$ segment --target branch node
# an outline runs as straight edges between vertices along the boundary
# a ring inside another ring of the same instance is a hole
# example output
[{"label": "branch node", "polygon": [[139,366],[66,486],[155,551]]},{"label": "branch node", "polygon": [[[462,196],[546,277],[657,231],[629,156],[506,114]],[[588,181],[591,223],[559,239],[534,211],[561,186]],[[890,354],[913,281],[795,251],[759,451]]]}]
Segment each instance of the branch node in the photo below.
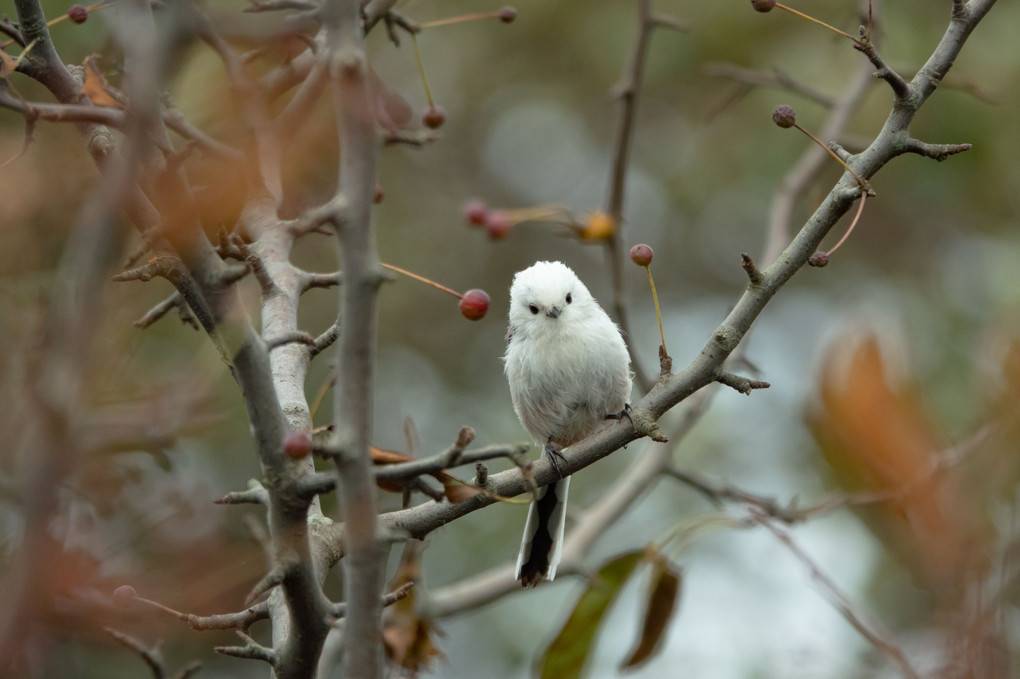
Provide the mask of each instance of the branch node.
[{"label": "branch node", "polygon": [[267,352],[288,344],[299,343],[312,347],[316,344],[316,339],[306,332],[302,331],[292,331],[284,334],[278,337],[265,341]]},{"label": "branch node", "polygon": [[655,420],[648,416],[636,411],[631,411],[629,417],[635,432],[640,436],[646,436],[654,441],[662,443],[668,442],[668,438],[661,430],[658,424]]}]

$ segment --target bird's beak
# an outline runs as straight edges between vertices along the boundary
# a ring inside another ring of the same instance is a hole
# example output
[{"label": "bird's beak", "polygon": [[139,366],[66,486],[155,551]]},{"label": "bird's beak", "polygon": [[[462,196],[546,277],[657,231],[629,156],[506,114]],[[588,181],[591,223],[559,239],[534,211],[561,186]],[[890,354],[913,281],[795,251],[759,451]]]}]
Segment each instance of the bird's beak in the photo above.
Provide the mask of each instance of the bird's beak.
[{"label": "bird's beak", "polygon": [[550,318],[555,319],[559,317],[562,312],[561,308],[557,306],[554,306],[547,311],[546,316]]}]

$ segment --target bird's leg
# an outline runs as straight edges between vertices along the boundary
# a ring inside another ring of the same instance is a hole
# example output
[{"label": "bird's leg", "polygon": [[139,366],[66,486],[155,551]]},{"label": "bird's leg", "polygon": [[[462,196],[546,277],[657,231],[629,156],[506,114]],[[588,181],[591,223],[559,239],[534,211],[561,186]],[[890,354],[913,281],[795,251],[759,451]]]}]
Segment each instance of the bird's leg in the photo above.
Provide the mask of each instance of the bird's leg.
[{"label": "bird's leg", "polygon": [[561,479],[565,477],[560,466],[559,461],[567,462],[565,458],[560,451],[559,447],[550,440],[549,439],[545,445],[543,451],[549,458],[551,464]]},{"label": "bird's leg", "polygon": [[633,420],[631,416],[631,408],[630,404],[625,404],[623,409],[619,412],[605,415],[605,420],[619,420],[626,419],[633,424]]}]

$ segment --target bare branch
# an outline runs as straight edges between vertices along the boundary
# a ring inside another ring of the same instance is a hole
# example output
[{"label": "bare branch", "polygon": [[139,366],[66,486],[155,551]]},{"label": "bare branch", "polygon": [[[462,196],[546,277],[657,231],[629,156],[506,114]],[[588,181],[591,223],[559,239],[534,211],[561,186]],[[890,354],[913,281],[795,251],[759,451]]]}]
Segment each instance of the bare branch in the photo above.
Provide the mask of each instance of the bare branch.
[{"label": "bare branch", "polygon": [[800,95],[824,107],[829,108],[833,107],[836,102],[834,98],[794,79],[780,69],[776,68],[771,71],[765,71],[741,67],[734,64],[722,63],[708,63],[704,69],[705,74],[714,77],[727,78],[746,87],[769,87],[779,89]]},{"label": "bare branch", "polygon": [[166,671],[160,647],[160,644],[150,647],[146,646],[143,642],[131,636],[109,627],[105,627],[104,631],[125,647],[129,648],[140,656],[149,668],[155,679],[163,679],[166,675]]},{"label": "bare branch", "polygon": [[140,318],[133,322],[134,327],[141,329],[147,328],[172,310],[177,309],[182,323],[189,325],[195,329],[199,329],[198,323],[190,308],[179,291],[176,291],[165,299],[154,306]]},{"label": "bare branch", "polygon": [[[385,595],[381,599],[381,606],[387,607],[408,597],[415,584],[412,580],[404,583],[395,590]],[[331,615],[339,621],[346,616],[347,607],[345,603],[338,603],[333,605]]]},{"label": "bare branch", "polygon": [[410,462],[389,465],[377,466],[375,470],[375,477],[379,479],[398,482],[407,480],[425,474],[431,474],[457,466],[471,464],[492,459],[503,458],[511,459],[526,453],[530,446],[525,445],[508,446],[493,445],[474,450],[466,451],[454,445],[445,451],[434,456]]},{"label": "bare branch", "polygon": [[759,389],[765,389],[771,387],[768,382],[746,378],[724,370],[720,370],[715,377],[716,381],[729,387],[743,394],[748,395],[754,390]]},{"label": "bare branch", "polygon": [[239,658],[257,660],[263,661],[275,667],[278,662],[278,656],[273,650],[259,644],[247,634],[237,629],[236,634],[246,643],[242,646],[223,646],[215,647],[214,650],[218,653]]},{"label": "bare branch", "polygon": [[920,679],[920,675],[912,667],[892,633],[876,618],[853,602],[799,545],[793,539],[789,532],[773,523],[763,514],[752,512],[752,516],[758,524],[772,532],[788,549],[791,553],[807,567],[816,583],[820,585],[830,599],[847,621],[894,664],[898,667],[902,675],[908,679]]}]

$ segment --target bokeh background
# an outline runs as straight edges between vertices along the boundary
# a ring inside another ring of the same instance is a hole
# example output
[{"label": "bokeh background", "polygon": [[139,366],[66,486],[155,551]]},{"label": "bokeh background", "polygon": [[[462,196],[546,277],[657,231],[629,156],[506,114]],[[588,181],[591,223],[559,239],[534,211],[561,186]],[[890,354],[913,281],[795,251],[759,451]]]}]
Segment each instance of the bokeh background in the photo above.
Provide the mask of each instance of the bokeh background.
[{"label": "bokeh background", "polygon": [[[871,181],[876,190],[854,234],[825,269],[804,269],[769,304],[748,340],[746,365],[773,386],[749,397],[723,390],[697,428],[674,452],[676,464],[763,495],[810,504],[838,491],[887,491],[923,474],[947,450],[961,453],[917,503],[832,512],[795,529],[796,540],[849,595],[892,629],[919,670],[935,669],[961,635],[960,611],[989,607],[971,631],[1006,661],[1017,656],[1017,396],[1020,392],[1020,125],[1019,6],[1002,1],[978,28],[945,83],[917,117],[911,132],[927,142],[972,142],[973,150],[940,163],[912,156],[895,159]],[[513,274],[538,259],[562,259],[608,304],[610,291],[604,251],[548,224],[521,224],[497,242],[464,221],[460,206],[471,198],[505,209],[555,204],[581,215],[604,207],[617,105],[608,92],[628,62],[636,16],[635,3],[521,1],[511,26],[494,20],[426,30],[418,39],[434,97],[448,115],[439,140],[422,148],[386,147],[380,158],[379,182],[386,194],[374,217],[382,259],[458,289],[483,288],[493,297],[489,314],[476,324],[461,318],[453,298],[401,277],[381,295],[375,441],[379,447],[427,455],[449,446],[462,424],[475,428],[478,444],[523,441],[500,368],[509,284]],[[34,619],[29,677],[139,676],[142,661],[101,632],[107,624],[152,642],[162,638],[171,669],[200,658],[204,676],[249,676],[265,669],[211,652],[230,635],[194,632],[158,611],[118,611],[107,598],[119,583],[177,609],[206,614],[237,609],[265,566],[244,520],[258,511],[210,503],[259,474],[240,396],[206,338],[170,317],[141,332],[130,324],[172,291],[165,281],[108,285],[101,338],[89,366],[96,413],[121,413],[137,407],[178,436],[154,451],[115,451],[73,462],[52,533],[60,548],[50,560],[54,590]],[[696,354],[746,285],[738,254],[761,256],[771,202],[782,178],[810,142],[769,120],[775,104],[791,104],[804,128],[818,130],[827,111],[791,92],[759,87],[742,93],[732,80],[711,75],[712,63],[780,71],[828,95],[839,95],[861,57],[846,40],[783,12],[756,14],[745,1],[698,2],[659,0],[654,8],[689,23],[689,32],[657,31],[652,39],[637,117],[625,209],[624,240],[651,244],[668,348],[679,368]],[[813,584],[810,573],[768,531],[714,531],[672,556],[686,571],[683,598],[661,654],[633,675],[736,678],[893,676],[886,663]],[[23,418],[19,403],[40,317],[70,228],[97,175],[72,128],[41,123],[26,154],[0,171],[0,424],[10,445],[0,459],[0,556],[9,561],[25,541],[18,483],[28,452],[14,445]],[[567,579],[440,622],[443,654],[426,677],[522,676],[563,621],[582,584]],[[428,537],[424,588],[439,588],[515,558],[525,514],[524,505],[499,505],[463,518]],[[589,558],[592,564],[720,512],[688,487],[664,479],[606,534]],[[948,23],[950,2],[876,4],[881,54],[908,77],[929,56]],[[196,43],[183,52],[171,88],[181,110],[203,129],[229,140],[236,131],[222,69],[207,49]],[[310,118],[289,154],[289,208],[295,211],[333,193],[337,146],[326,104]],[[612,676],[636,634],[643,594],[633,586],[619,600],[600,637],[588,676]],[[426,101],[409,42],[396,49],[376,30],[369,38],[373,68],[385,84],[422,112]],[[628,264],[624,286],[632,325],[628,341],[654,372],[659,334],[644,271]],[[111,81],[118,80],[107,15],[100,11],[81,27],[64,21],[52,31],[68,64],[99,52]],[[570,499],[578,508],[594,504],[644,446],[636,444],[578,475]],[[851,148],[874,137],[891,105],[889,87],[877,81],[853,117],[844,140]],[[233,33],[268,30],[278,17],[240,14],[244,2],[215,2],[208,12]],[[314,335],[335,318],[336,291],[313,290],[304,297],[302,324]],[[815,0],[799,8],[855,34],[860,4],[841,0]],[[294,259],[307,270],[335,271],[334,244],[314,234],[299,242]],[[466,0],[398,4],[419,21],[496,8]],[[208,227],[231,223],[237,196],[211,180]],[[820,173],[790,228],[795,230],[840,174],[835,164]],[[23,144],[19,117],[2,112],[0,158],[13,157]],[[327,360],[319,359],[307,381],[310,400],[328,376]],[[49,100],[39,89],[20,76],[11,80],[29,99]],[[45,2],[51,17],[67,10],[60,2]],[[326,424],[328,397],[315,422]]]}]

